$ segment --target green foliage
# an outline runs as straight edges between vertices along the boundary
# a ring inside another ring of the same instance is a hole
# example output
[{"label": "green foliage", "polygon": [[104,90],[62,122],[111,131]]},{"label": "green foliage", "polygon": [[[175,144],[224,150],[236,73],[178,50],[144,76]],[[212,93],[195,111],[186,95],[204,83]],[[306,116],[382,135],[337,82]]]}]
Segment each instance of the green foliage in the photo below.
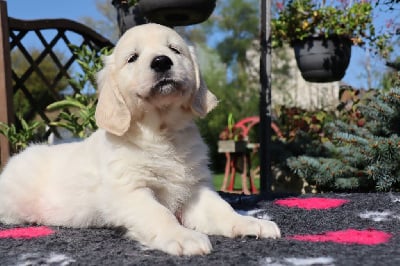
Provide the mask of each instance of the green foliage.
[{"label": "green foliage", "polygon": [[224,33],[223,41],[219,42],[216,47],[224,63],[231,64],[234,62],[239,62],[239,64],[246,62],[246,51],[253,41],[257,39],[258,35],[258,26],[259,22],[258,11],[258,1],[254,0],[232,0],[228,1],[219,1],[218,6],[217,5],[219,16],[213,20],[213,27],[218,28],[218,30]]},{"label": "green foliage", "polygon": [[94,97],[89,96],[87,95],[77,94],[72,97],[67,95],[66,99],[59,101],[49,105],[46,110],[50,111],[61,110],[56,121],[51,122],[50,125],[67,129],[76,137],[83,138],[87,137],[93,132],[97,129],[95,118],[96,101]]},{"label": "green foliage", "polygon": [[[84,73],[78,73],[75,80],[69,81],[79,89],[81,93],[78,93],[73,96],[68,96],[64,99],[53,103],[46,107],[48,111],[60,111],[57,118],[50,125],[64,128],[70,131],[75,137],[84,138],[88,136],[98,128],[95,121],[96,96],[94,92],[96,91],[96,74],[103,66],[102,55],[109,55],[111,52],[106,47],[98,51],[92,50],[88,47],[84,45],[83,47],[71,46],[77,58],[77,62],[81,67]],[[83,93],[84,89],[93,93]]]},{"label": "green foliage", "polygon": [[83,71],[83,73],[77,73],[76,77],[70,80],[71,85],[72,84],[81,91],[88,88],[85,86],[91,86],[95,91],[96,87],[96,74],[100,71],[103,66],[102,55],[108,55],[112,52],[107,48],[103,48],[97,51],[90,48],[86,45],[81,46],[71,45],[70,46],[75,56],[77,57],[76,62],[79,64]]},{"label": "green foliage", "polygon": [[[213,176],[212,183],[213,185],[215,190],[217,191],[221,190],[221,187],[223,183],[224,174],[216,174]],[[234,189],[241,189],[242,187],[242,179],[240,174],[236,174],[235,179],[234,185]],[[254,184],[255,186],[259,191],[260,187],[260,180],[261,179],[258,178],[254,179]],[[248,187],[250,187],[250,183],[248,179]]]},{"label": "green foliage", "polygon": [[12,151],[16,153],[26,148],[31,141],[36,138],[37,130],[43,125],[39,121],[35,121],[29,122],[25,121],[21,116],[19,119],[21,126],[18,130],[15,124],[8,125],[0,121],[0,134],[4,135],[10,142]]},{"label": "green foliage", "polygon": [[[224,129],[224,132],[220,134],[220,139],[225,140],[232,140],[237,141],[244,138],[243,137],[242,132],[240,128],[235,128],[236,120],[235,122],[234,116],[231,112],[230,114],[229,112],[227,122],[227,127],[225,131]],[[222,134],[225,133],[227,134]]]},{"label": "green foliage", "polygon": [[129,6],[133,6],[139,1],[137,0],[128,0],[128,4]]},{"label": "green foliage", "polygon": [[384,90],[387,90],[394,87],[400,87],[400,57],[397,57],[396,59],[390,62],[386,62],[386,64],[389,68],[389,71],[386,72],[383,77],[381,82]]},{"label": "green foliage", "polygon": [[[50,126],[62,127],[70,131],[74,136],[82,138],[86,137],[92,133],[97,128],[94,117],[96,100],[95,89],[96,84],[95,77],[97,72],[101,69],[103,64],[101,58],[102,55],[106,55],[111,52],[104,48],[99,51],[92,50],[87,46],[80,47],[76,46],[71,46],[77,58],[77,62],[81,67],[84,73],[78,73],[75,80],[70,80],[70,83],[82,92],[71,96],[66,96],[65,99],[52,103],[46,107],[48,111],[57,111],[58,114],[55,120],[50,123]],[[18,152],[27,147],[29,143],[38,138],[38,132],[41,129],[42,123],[37,121],[28,121],[23,118],[20,110],[18,126],[0,123],[0,133],[7,137],[11,144],[13,152]],[[49,72],[42,71],[51,76],[53,73],[50,68]],[[86,90],[93,93],[82,93]],[[26,108],[30,109],[28,104]]]},{"label": "green foliage", "polygon": [[325,5],[325,1],[303,0],[290,0],[285,7],[282,8],[276,17],[272,20],[273,46],[276,47],[282,46],[285,41],[290,44],[297,40],[302,40],[310,36],[322,36],[337,35],[346,36],[352,40],[353,44],[362,46],[366,43],[370,43],[382,56],[388,56],[392,49],[387,44],[387,40],[390,36],[386,34],[380,35],[376,34],[372,19],[373,19],[373,7],[371,2],[367,1],[352,1],[351,5],[343,4],[345,1],[339,1],[340,3],[332,1],[330,5]]},{"label": "green foliage", "polygon": [[327,125],[325,129],[329,135],[329,141],[322,144],[326,156],[312,156],[306,155],[289,158],[288,163],[289,167],[298,175],[316,184],[322,190],[380,191],[399,190],[400,184],[400,88],[394,88],[387,92],[381,91],[365,94],[365,98],[358,102],[357,109],[365,119],[364,124],[351,123],[338,120]]},{"label": "green foliage", "polygon": [[271,148],[273,156],[273,164],[283,170],[289,170],[288,167],[289,158],[293,158],[304,155],[315,156],[320,156],[326,154],[322,146],[328,140],[324,130],[325,126],[334,120],[336,116],[334,112],[330,112],[319,110],[313,111],[309,111],[294,107],[290,108],[283,106],[275,111],[276,117],[275,121],[274,121],[280,130],[281,136],[273,135]]},{"label": "green foliage", "polygon": [[229,113],[228,118],[228,122],[227,120],[228,124],[228,130],[232,133],[233,128],[235,124],[235,121],[232,113]]},{"label": "green foliage", "polygon": [[282,132],[284,139],[289,142],[293,141],[299,137],[299,132],[306,133],[311,138],[319,139],[324,137],[323,127],[334,119],[334,114],[331,112],[321,110],[311,111],[304,110],[300,108],[296,107],[288,107],[282,106],[275,112],[277,116],[276,122]]}]

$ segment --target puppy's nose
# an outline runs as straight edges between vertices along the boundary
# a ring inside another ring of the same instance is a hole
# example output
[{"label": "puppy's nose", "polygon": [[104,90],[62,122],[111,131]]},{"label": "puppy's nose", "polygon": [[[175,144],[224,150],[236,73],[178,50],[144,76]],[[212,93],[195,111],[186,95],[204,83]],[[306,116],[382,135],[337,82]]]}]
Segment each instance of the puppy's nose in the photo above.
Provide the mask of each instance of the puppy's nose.
[{"label": "puppy's nose", "polygon": [[164,72],[170,69],[173,64],[172,60],[167,56],[163,55],[155,57],[151,63],[151,68],[155,70],[157,72]]}]

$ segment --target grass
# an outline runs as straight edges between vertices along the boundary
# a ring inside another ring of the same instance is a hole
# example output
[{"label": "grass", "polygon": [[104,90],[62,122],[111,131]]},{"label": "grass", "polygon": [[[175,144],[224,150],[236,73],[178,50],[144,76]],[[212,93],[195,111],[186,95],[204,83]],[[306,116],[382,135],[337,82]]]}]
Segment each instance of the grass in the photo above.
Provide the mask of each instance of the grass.
[{"label": "grass", "polygon": [[[218,174],[214,174],[213,179],[213,184],[216,191],[219,191],[221,188],[222,182],[223,184],[224,173],[220,173]],[[242,186],[241,181],[241,176],[240,174],[236,174],[235,179],[234,189],[237,190],[241,190]],[[260,180],[261,179],[258,178],[254,179],[255,185],[259,190],[260,186]],[[250,187],[250,184],[247,185]]]}]

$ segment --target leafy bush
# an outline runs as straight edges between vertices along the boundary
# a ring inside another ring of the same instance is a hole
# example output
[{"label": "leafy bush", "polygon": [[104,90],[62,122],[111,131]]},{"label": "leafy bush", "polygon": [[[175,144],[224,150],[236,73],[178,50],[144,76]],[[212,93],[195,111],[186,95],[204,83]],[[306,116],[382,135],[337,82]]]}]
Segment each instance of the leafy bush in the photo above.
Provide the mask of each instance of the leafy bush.
[{"label": "leafy bush", "polygon": [[83,73],[78,73],[75,79],[69,81],[77,88],[78,88],[80,92],[72,96],[68,96],[63,100],[52,103],[47,108],[48,111],[60,111],[57,117],[50,125],[64,128],[71,132],[75,137],[84,138],[88,136],[97,129],[97,127],[94,116],[96,107],[97,97],[95,93],[97,91],[96,82],[96,74],[103,66],[102,56],[112,53],[106,48],[104,48],[99,51],[92,50],[85,46],[79,47],[73,46],[74,53],[78,59],[76,60],[83,70]]},{"label": "leafy bush", "polygon": [[21,116],[19,119],[21,126],[18,130],[15,124],[10,125],[0,122],[0,134],[4,135],[10,142],[12,151],[16,153],[26,148],[31,141],[37,138],[37,130],[42,126],[43,126],[41,122],[37,121],[27,122]]},{"label": "leafy bush", "polygon": [[66,99],[59,101],[49,105],[46,110],[50,111],[61,110],[61,112],[59,113],[57,121],[52,121],[50,125],[67,129],[69,131],[76,137],[83,138],[87,137],[93,132],[97,129],[95,118],[96,101],[94,97],[86,95],[81,94],[77,94],[73,96],[66,96]]},{"label": "leafy bush", "polygon": [[320,190],[361,191],[386,191],[399,190],[400,184],[400,88],[395,88],[387,92],[381,91],[373,91],[367,94],[356,104],[355,112],[359,112],[365,120],[363,123],[341,119],[327,125],[325,129],[329,134],[329,140],[321,144],[325,155],[312,156],[308,155],[293,157],[288,160],[289,167],[298,175],[317,185]]}]

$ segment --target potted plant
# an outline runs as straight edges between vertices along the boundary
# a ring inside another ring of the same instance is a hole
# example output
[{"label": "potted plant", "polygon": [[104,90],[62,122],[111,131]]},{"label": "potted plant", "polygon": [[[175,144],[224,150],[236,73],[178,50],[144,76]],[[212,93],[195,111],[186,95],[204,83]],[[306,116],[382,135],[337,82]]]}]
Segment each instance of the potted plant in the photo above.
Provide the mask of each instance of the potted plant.
[{"label": "potted plant", "polygon": [[303,0],[289,0],[285,6],[281,3],[277,5],[279,11],[276,17],[272,19],[273,47],[277,47],[282,46],[284,42],[289,43],[294,49],[297,63],[304,79],[313,82],[327,82],[340,80],[344,75],[350,60],[351,52],[351,45],[357,45],[362,46],[367,43],[373,44],[378,51],[385,47],[384,42],[386,36],[377,36],[372,21],[372,14],[373,8],[370,2],[361,0],[352,0],[350,5],[345,1],[325,1]]},{"label": "potted plant", "polygon": [[228,118],[228,122],[227,126],[221,133],[219,137],[220,139],[218,142],[218,152],[221,153],[230,153],[245,152],[247,148],[247,143],[248,143],[244,138],[242,132],[240,128],[235,127],[235,121],[232,113],[229,113]]},{"label": "potted plant", "polygon": [[202,22],[208,18],[211,14],[214,9],[216,4],[216,0],[147,0],[139,0],[138,5],[139,9],[146,17],[150,21],[169,26],[182,26],[194,24]]}]

